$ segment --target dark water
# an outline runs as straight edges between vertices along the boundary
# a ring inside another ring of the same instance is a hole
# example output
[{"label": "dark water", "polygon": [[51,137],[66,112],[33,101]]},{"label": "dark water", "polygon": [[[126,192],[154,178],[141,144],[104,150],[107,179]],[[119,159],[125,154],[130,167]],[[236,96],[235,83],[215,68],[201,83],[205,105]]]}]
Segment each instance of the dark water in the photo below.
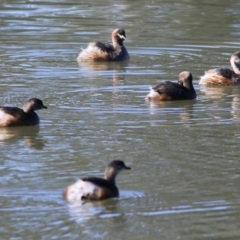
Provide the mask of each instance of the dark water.
[{"label": "dark water", "polygon": [[[128,1],[53,1],[4,0],[0,5],[0,53],[1,59],[0,70],[0,105],[20,106],[30,97],[40,97],[49,108],[38,112],[41,119],[40,128],[0,129],[0,192],[1,196],[0,207],[1,220],[0,229],[1,239],[222,239],[240,239],[239,195],[240,165],[239,159],[240,125],[240,87],[203,88],[198,85],[199,78],[207,69],[219,66],[229,66],[229,56],[239,49],[239,2],[235,0],[225,1]],[[68,204],[62,198],[62,190],[81,176],[91,175],[102,176],[106,164],[115,158],[122,159],[132,167],[132,171],[122,173],[117,180],[121,195],[119,199],[83,204]],[[95,40],[109,40],[112,30],[119,27],[125,27],[127,35],[126,46],[132,59],[125,63],[77,64],[76,58],[80,48]],[[144,99],[151,85],[164,80],[176,81],[179,73],[185,70],[191,71],[194,77],[194,86],[199,97],[194,101],[172,102],[149,105]]]}]

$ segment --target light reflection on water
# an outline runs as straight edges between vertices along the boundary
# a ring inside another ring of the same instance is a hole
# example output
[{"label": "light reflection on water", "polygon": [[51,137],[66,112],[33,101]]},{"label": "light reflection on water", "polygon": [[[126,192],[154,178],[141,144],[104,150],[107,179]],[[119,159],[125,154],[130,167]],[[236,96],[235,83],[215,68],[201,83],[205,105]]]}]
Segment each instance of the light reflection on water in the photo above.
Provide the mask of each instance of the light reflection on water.
[{"label": "light reflection on water", "polygon": [[162,209],[158,211],[142,213],[142,215],[147,216],[165,215],[174,214],[180,214],[185,213],[183,214],[189,213],[204,212],[223,211],[224,211],[229,209],[229,206],[223,201],[224,202],[219,201],[215,201],[212,203],[213,202],[208,202],[202,205],[202,203],[200,206],[200,203],[194,203],[193,206],[187,206],[189,205],[181,206],[173,206],[172,209],[166,210],[168,209]]},{"label": "light reflection on water", "polygon": [[[27,98],[36,97],[42,98],[48,107],[47,111],[39,111],[41,122],[40,128],[26,128],[0,129],[0,142],[1,162],[0,173],[1,215],[4,220],[0,228],[2,238],[65,239],[88,239],[100,237],[108,239],[144,239],[148,238],[181,239],[197,239],[214,238],[239,239],[239,152],[238,148],[239,134],[239,105],[240,91],[238,87],[211,88],[200,87],[197,82],[206,69],[229,65],[229,56],[240,48],[236,40],[238,25],[237,1],[194,2],[189,0],[174,4],[170,1],[150,2],[135,2],[123,1],[115,3],[109,1],[81,3],[74,1],[27,1],[4,1],[0,9],[2,20],[0,24],[1,68],[0,99],[1,105],[21,106]],[[72,205],[62,200],[62,192],[66,185],[82,176],[92,175],[101,177],[107,162],[117,158],[129,162],[133,169],[129,175],[121,174],[117,181],[121,194],[121,198],[101,202]],[[130,62],[108,63],[77,63],[76,58],[80,48],[95,40],[108,40],[112,31],[117,27],[125,27],[127,35],[125,43],[131,57]],[[144,100],[150,86],[166,80],[177,81],[178,74],[185,70],[192,72],[198,97],[195,101],[149,103]]]},{"label": "light reflection on water", "polygon": [[67,204],[67,209],[68,207],[69,214],[72,218],[74,220],[78,223],[82,223],[85,222],[90,219],[98,217],[101,218],[110,218],[119,217],[122,215],[121,214],[117,208],[119,207],[119,201],[123,201],[129,198],[139,198],[144,197],[144,194],[140,192],[135,191],[131,191],[121,190],[120,193],[120,197],[117,199],[113,199],[101,201],[85,202],[75,202]]}]

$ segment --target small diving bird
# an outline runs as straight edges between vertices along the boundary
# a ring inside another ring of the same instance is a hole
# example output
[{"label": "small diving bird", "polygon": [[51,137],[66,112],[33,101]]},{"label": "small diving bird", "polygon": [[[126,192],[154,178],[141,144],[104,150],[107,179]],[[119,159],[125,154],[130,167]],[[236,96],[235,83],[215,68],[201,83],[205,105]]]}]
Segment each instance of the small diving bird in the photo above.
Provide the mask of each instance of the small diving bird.
[{"label": "small diving bird", "polygon": [[178,83],[174,82],[168,81],[163,82],[151,87],[150,92],[146,97],[146,100],[153,101],[163,101],[184,100],[191,100],[196,98],[196,93],[192,83],[193,79],[191,73],[187,71],[184,71],[179,74],[179,78]]},{"label": "small diving bird", "polygon": [[91,42],[86,49],[82,49],[77,58],[78,63],[79,62],[94,61],[122,61],[127,60],[130,58],[127,50],[123,44],[123,42],[126,38],[125,30],[123,29],[115,29],[112,33],[112,43],[99,42],[99,41],[95,42]]},{"label": "small diving bird", "polygon": [[121,160],[114,160],[109,163],[110,164],[105,168],[104,178],[92,177],[88,177],[79,179],[79,180],[65,189],[63,195],[65,200],[72,202],[76,201],[87,200],[102,200],[104,199],[118,197],[119,195],[119,191],[116,185],[115,180],[117,174],[123,170],[130,170],[131,168],[125,165],[125,163]]},{"label": "small diving bird", "polygon": [[23,109],[21,109],[17,107],[1,106],[0,109],[0,127],[24,126],[29,126],[38,125],[40,121],[38,115],[34,112],[37,110],[43,109],[47,109],[47,108],[40,99],[36,98],[31,98],[24,104]]},{"label": "small diving bird", "polygon": [[240,51],[233,53],[230,59],[230,64],[231,62],[232,69],[225,67],[223,67],[207,70],[204,75],[200,77],[199,85],[209,86],[230,85],[235,85],[240,84]]}]

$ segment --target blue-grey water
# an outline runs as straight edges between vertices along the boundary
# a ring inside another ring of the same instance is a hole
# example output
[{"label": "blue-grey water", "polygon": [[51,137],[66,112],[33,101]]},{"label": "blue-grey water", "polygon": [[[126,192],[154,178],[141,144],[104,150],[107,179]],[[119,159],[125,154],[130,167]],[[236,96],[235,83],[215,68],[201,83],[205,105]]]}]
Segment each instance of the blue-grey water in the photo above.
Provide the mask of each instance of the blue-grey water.
[{"label": "blue-grey water", "polygon": [[[161,1],[75,1],[3,0],[0,5],[0,105],[21,107],[26,100],[32,97],[40,97],[48,108],[38,112],[41,120],[40,127],[0,129],[0,239],[180,239],[187,240],[200,239],[225,239],[238,240],[240,236],[240,153],[239,149],[240,137],[240,87],[202,87],[198,85],[199,77],[208,69],[220,66],[228,66],[230,55],[240,49],[239,36],[239,2],[235,0],[196,1],[186,0],[179,2],[169,0]],[[113,159],[122,159],[132,167],[132,171],[120,173],[117,180],[121,198],[98,202],[68,204],[61,196],[64,188],[82,176],[94,175],[102,177],[105,166]],[[85,64],[77,65],[76,58],[80,49],[95,40],[110,41],[111,31],[124,26],[127,36],[125,43],[131,57],[130,62]],[[180,71],[192,71],[197,97],[195,101],[181,101],[150,104],[144,100],[150,86],[163,80],[177,81]]]}]

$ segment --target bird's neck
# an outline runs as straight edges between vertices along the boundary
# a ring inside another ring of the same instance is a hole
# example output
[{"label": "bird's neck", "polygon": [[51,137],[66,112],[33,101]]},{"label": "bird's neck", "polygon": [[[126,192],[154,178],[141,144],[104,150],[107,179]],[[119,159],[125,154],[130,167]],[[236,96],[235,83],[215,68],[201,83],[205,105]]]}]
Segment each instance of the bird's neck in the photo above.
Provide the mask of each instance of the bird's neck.
[{"label": "bird's neck", "polygon": [[231,59],[230,63],[231,61],[231,65],[233,69],[233,70],[236,74],[240,75],[240,68],[239,70],[240,66],[233,60],[235,59]]},{"label": "bird's neck", "polygon": [[112,39],[113,47],[116,48],[124,46],[123,45],[123,40],[119,40],[113,37]]},{"label": "bird's neck", "polygon": [[115,183],[115,179],[117,174],[115,170],[111,168],[107,168],[105,171],[104,175],[104,179],[105,179],[113,183],[114,185]]}]

